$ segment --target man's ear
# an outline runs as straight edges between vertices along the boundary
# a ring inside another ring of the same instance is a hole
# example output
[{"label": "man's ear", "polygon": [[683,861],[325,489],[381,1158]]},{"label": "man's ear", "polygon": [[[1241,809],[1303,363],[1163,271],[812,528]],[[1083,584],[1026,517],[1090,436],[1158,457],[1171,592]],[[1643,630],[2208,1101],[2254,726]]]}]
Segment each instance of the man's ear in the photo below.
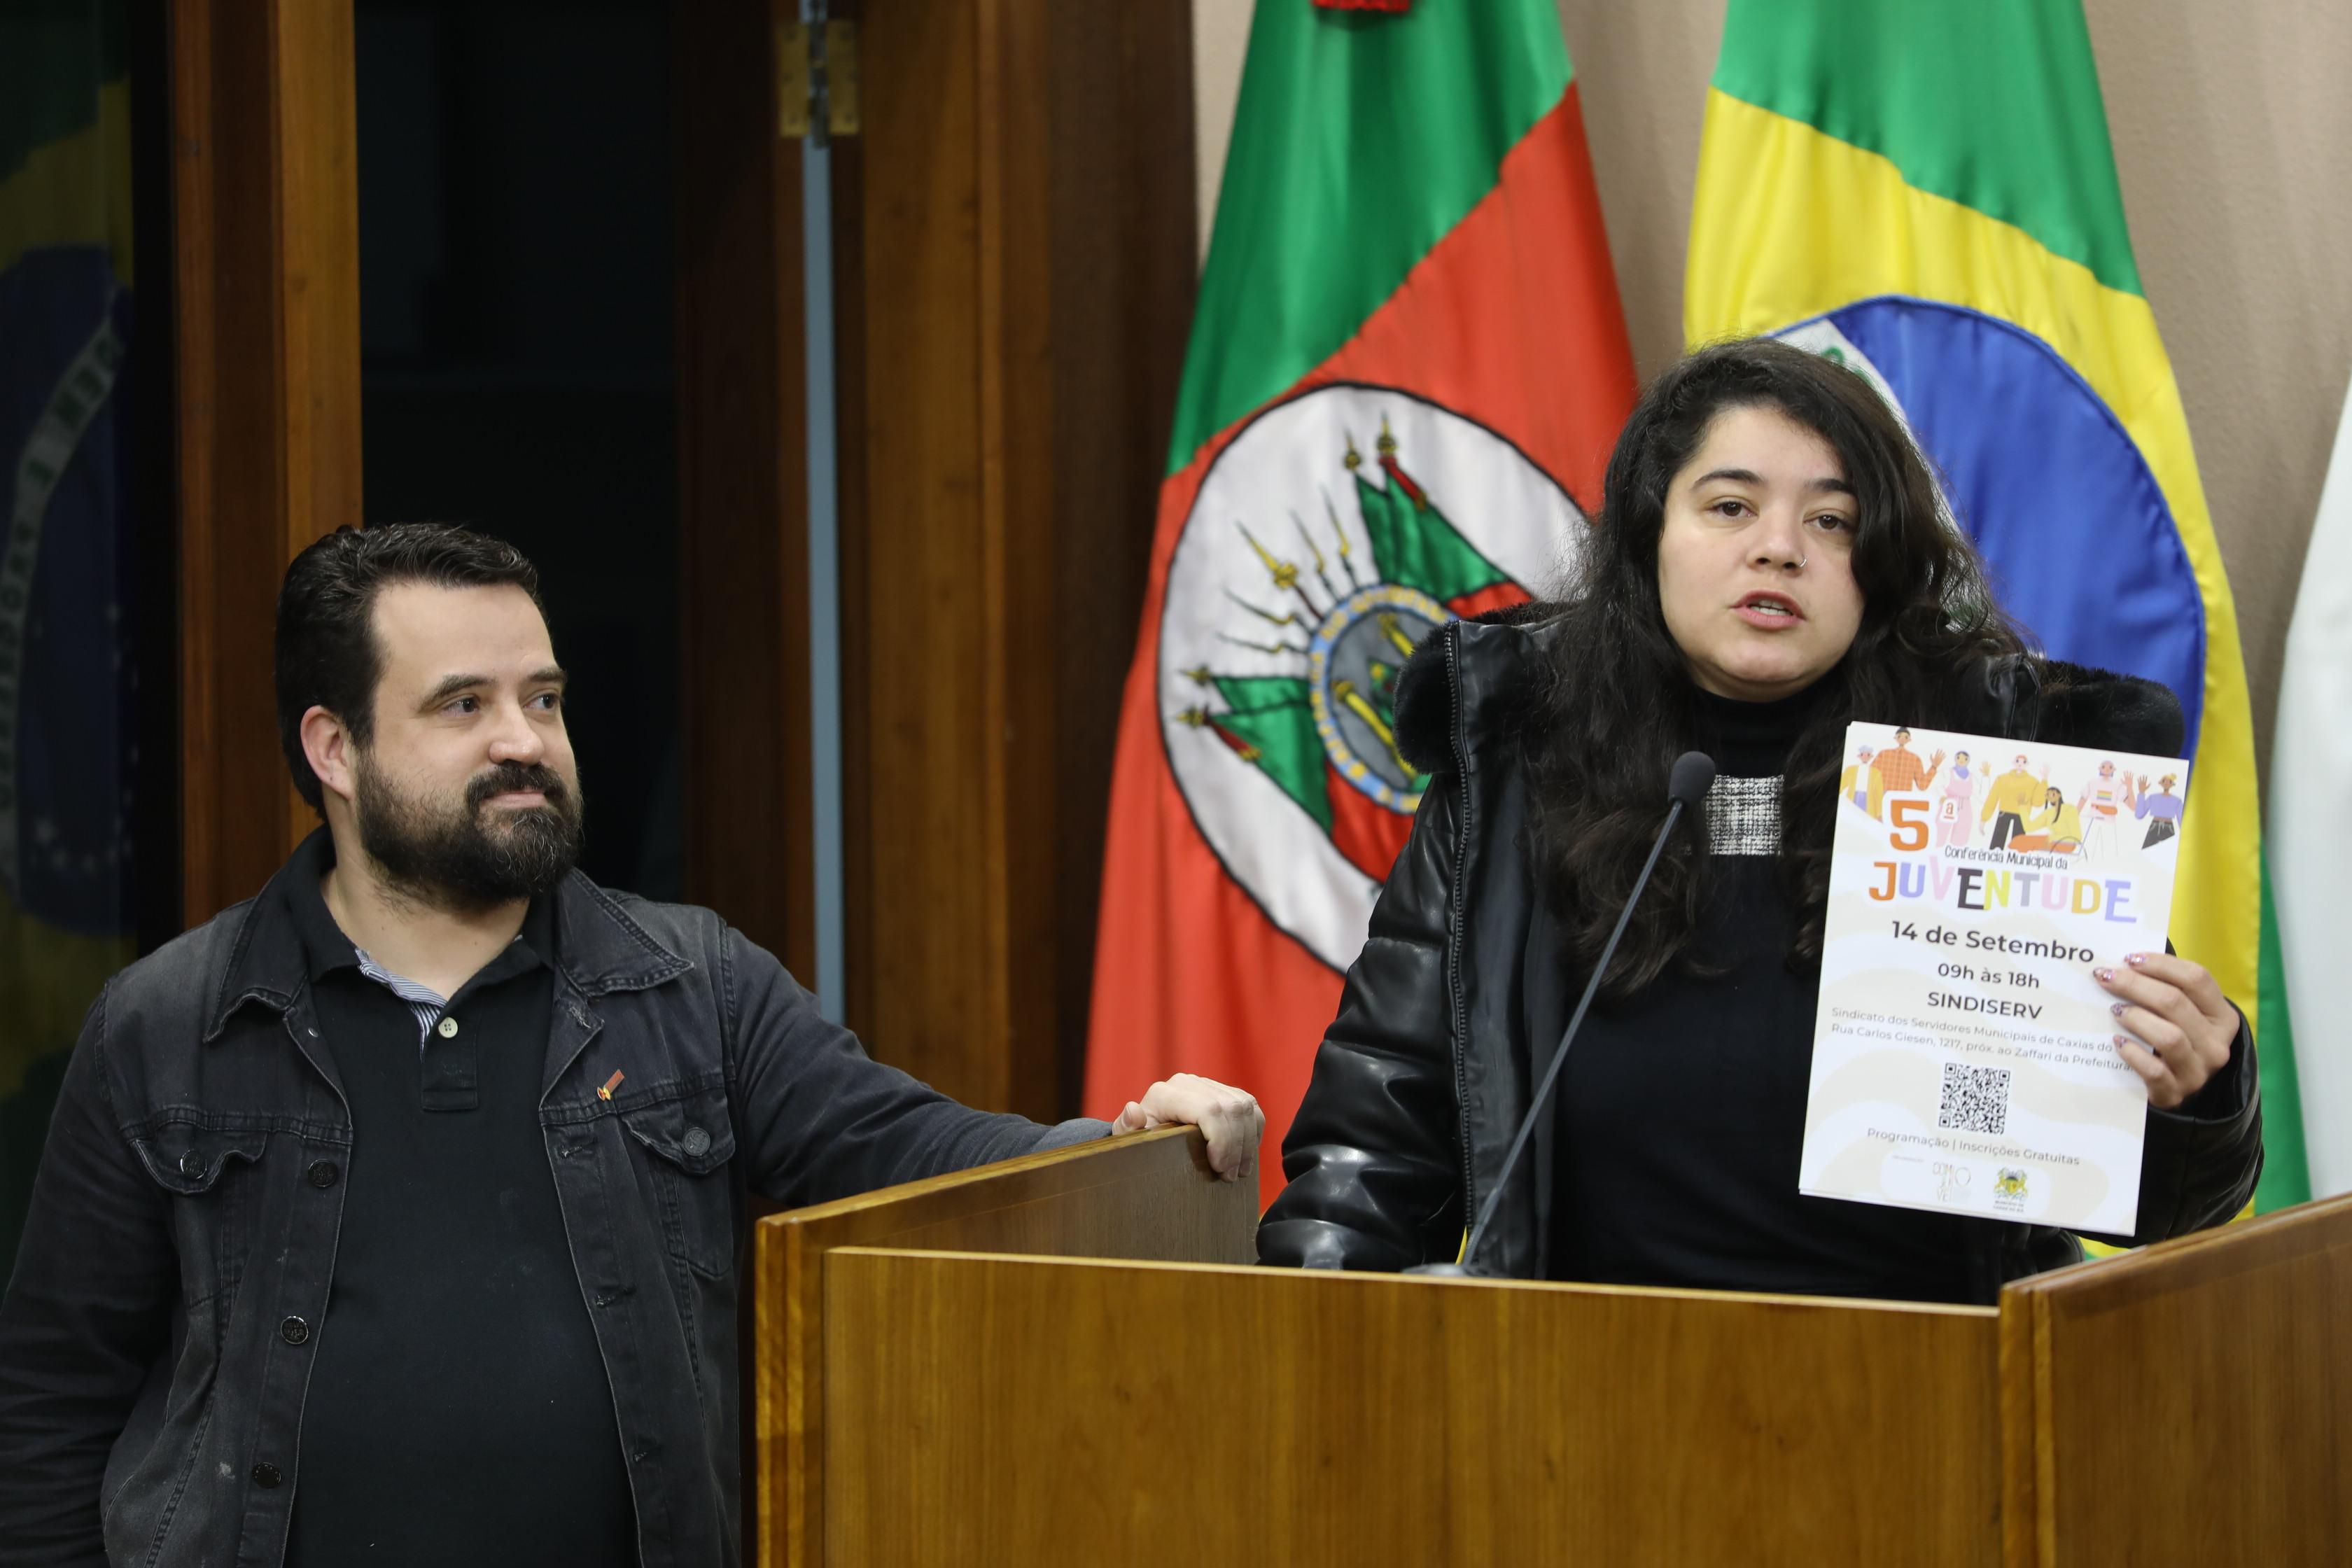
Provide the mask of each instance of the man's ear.
[{"label": "man's ear", "polygon": [[304,713],[299,729],[306,759],[325,792],[350,800],[355,794],[355,745],[350,731],[340,718],[321,706],[314,705]]}]

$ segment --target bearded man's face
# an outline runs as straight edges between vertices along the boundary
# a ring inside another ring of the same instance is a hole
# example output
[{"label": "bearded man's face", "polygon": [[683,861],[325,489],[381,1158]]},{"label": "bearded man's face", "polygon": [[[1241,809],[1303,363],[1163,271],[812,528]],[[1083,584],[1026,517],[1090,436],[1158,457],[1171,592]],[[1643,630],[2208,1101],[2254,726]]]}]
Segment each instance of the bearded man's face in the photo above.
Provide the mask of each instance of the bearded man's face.
[{"label": "bearded man's face", "polygon": [[382,660],[368,740],[351,748],[348,792],[359,843],[394,889],[433,907],[478,910],[540,896],[552,889],[575,865],[582,847],[583,797],[562,709],[565,681],[537,605],[524,590],[509,584],[454,587],[413,582],[386,587],[374,605],[373,626]]}]

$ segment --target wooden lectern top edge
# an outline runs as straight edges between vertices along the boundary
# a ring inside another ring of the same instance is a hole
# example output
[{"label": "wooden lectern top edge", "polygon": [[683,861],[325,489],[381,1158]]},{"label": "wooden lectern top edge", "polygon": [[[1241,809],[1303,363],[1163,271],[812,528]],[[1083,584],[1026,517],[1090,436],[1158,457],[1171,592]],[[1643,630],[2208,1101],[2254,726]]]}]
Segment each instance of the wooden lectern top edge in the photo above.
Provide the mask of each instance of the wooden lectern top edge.
[{"label": "wooden lectern top edge", "polygon": [[2352,1243],[2352,1194],[2302,1205],[2249,1220],[2236,1221],[2130,1251],[2024,1278],[2005,1287],[2003,1296],[2066,1297],[2071,1310],[2117,1305],[2157,1292],[2271,1267],[2294,1258]]},{"label": "wooden lectern top edge", "polygon": [[756,1227],[783,1229],[832,1221],[866,1210],[897,1206],[936,1194],[1062,1166],[1071,1167],[1073,1178],[1066,1190],[1075,1191],[1122,1177],[1106,1174],[1094,1181],[1077,1178],[1091,1162],[1114,1150],[1123,1155],[1168,1142],[1185,1148],[1191,1163],[1200,1172],[1213,1178],[1203,1137],[1196,1127],[1178,1126],[1081,1142],[819,1204],[764,1215],[754,1223]]},{"label": "wooden lectern top edge", "polygon": [[1382,1285],[1496,1289],[1592,1297],[1604,1296],[1793,1308],[1857,1310],[1989,1320],[1999,1317],[1997,1308],[1871,1299],[1496,1279],[1433,1278],[1378,1272],[1276,1268],[1263,1266],[1094,1258],[864,1245],[830,1248],[830,1254],[845,1257],[920,1258],[948,1260],[1001,1262],[1145,1272],[1204,1273],[1258,1279],[1306,1279],[1361,1289]]}]

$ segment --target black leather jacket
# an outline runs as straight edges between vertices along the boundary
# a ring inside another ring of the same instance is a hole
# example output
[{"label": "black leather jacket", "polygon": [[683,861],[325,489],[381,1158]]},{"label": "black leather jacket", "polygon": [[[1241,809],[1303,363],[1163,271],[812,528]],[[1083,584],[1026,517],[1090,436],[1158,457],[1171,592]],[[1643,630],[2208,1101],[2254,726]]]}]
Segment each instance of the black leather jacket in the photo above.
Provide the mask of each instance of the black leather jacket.
[{"label": "black leather jacket", "polygon": [[[278,1331],[290,1316],[332,1331],[331,1287],[345,1184],[306,1181],[316,1161],[349,1162],[354,1135],[334,1063],[319,1047],[307,963],[284,902],[268,893],[179,938],[109,982],[70,1059],[0,1321],[0,1563],[278,1563],[297,1487],[308,1356]],[[557,972],[538,1118],[576,1270],[613,1392],[647,1568],[730,1563],[740,1555],[737,1263],[751,1191],[791,1205],[813,1203],[1104,1134],[1099,1121],[1049,1127],[967,1109],[867,1057],[772,957],[707,910],[606,892],[576,872],[556,891]],[[607,1101],[596,1089],[625,1063],[626,1083]]]},{"label": "black leather jacket", "polygon": [[[1287,1183],[1259,1230],[1260,1260],[1270,1264],[1390,1270],[1455,1258],[1469,1215],[1496,1180],[1554,1040],[1529,1041],[1525,1010],[1529,921],[1541,918],[1541,897],[1521,848],[1528,786],[1512,729],[1517,701],[1556,624],[1541,605],[1449,626],[1423,645],[1400,679],[1398,735],[1409,756],[1433,773],[1410,838],[1385,884],[1283,1151]],[[2225,1221],[2250,1198],[2262,1165],[2259,1094],[2248,1033],[2242,1026],[2229,1067],[2178,1111],[2150,1110],[2137,1219],[2137,1244]],[[2176,755],[2184,734],[2178,700],[2151,682],[2032,658],[1998,667],[1987,679],[1978,731]],[[2082,1258],[2077,1238],[2062,1230],[1971,1217],[1969,1268],[1977,1300],[1991,1302],[2004,1281]],[[1544,1277],[1552,1194],[1535,1173],[1549,1161],[1523,1157],[1481,1249],[1483,1264],[1517,1278]]]}]

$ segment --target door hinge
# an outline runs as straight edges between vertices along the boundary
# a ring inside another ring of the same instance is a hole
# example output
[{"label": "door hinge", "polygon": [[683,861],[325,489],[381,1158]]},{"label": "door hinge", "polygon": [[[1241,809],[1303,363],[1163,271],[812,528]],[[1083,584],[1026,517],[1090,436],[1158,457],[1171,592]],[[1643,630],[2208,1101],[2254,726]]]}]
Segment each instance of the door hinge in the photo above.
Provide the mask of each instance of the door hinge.
[{"label": "door hinge", "polygon": [[856,135],[860,129],[858,49],[855,21],[843,19],[792,21],[778,24],[776,47],[780,135],[785,139],[811,138],[820,146],[835,136]]}]

